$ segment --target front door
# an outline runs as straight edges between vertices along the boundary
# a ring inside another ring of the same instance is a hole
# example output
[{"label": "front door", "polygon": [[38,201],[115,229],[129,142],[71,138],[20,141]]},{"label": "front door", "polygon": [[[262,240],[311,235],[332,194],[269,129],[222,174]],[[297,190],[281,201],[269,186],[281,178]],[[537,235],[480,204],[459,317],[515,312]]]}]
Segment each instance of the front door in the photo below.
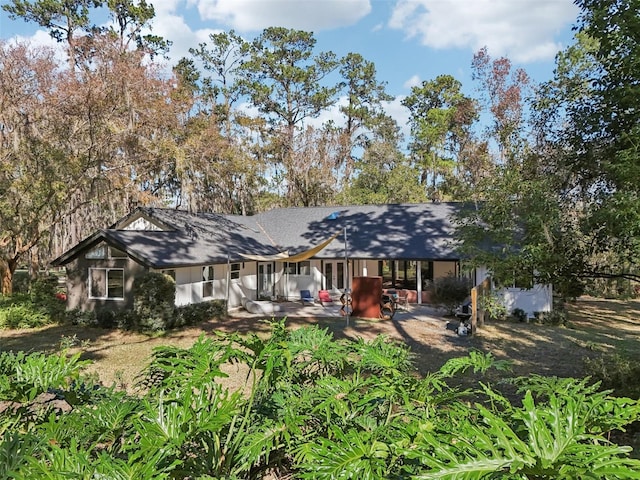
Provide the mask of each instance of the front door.
[{"label": "front door", "polygon": [[274,294],[274,271],[272,263],[268,263],[264,264],[258,264],[258,295],[259,299],[270,299]]},{"label": "front door", "polygon": [[345,287],[345,270],[343,261],[325,261],[324,266],[325,289],[330,290],[343,290]]}]

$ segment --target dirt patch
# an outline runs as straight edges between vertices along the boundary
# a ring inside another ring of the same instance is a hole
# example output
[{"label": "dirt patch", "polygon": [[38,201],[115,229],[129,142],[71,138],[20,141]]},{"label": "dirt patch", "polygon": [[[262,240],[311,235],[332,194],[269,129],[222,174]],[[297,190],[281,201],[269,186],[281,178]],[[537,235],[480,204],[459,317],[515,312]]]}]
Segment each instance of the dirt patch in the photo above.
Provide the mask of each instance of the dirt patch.
[{"label": "dirt patch", "polygon": [[[316,324],[331,331],[336,338],[358,338],[371,339],[380,334],[404,342],[410,346],[415,356],[416,365],[421,375],[436,370],[451,358],[465,355],[473,349],[490,353],[497,359],[512,361],[513,367],[512,376],[524,376],[535,374],[564,377],[584,377],[583,358],[607,352],[622,352],[640,360],[640,301],[627,302],[591,299],[581,299],[568,307],[569,321],[566,326],[554,326],[531,323],[492,322],[485,325],[473,336],[459,337],[454,330],[457,321],[420,306],[412,306],[408,311],[398,312],[393,320],[367,320],[350,318],[347,325],[347,319],[334,311],[320,308],[295,308],[283,313],[290,328]],[[137,375],[148,362],[154,348],[163,345],[171,345],[189,348],[201,334],[207,335],[214,331],[268,334],[270,327],[263,317],[234,312],[227,318],[208,321],[197,326],[167,333],[156,337],[129,332],[72,326],[54,326],[28,330],[0,330],[0,350],[58,352],[62,345],[73,345],[69,352],[80,352],[83,358],[93,362],[88,371],[94,373],[105,384],[131,388]]]}]

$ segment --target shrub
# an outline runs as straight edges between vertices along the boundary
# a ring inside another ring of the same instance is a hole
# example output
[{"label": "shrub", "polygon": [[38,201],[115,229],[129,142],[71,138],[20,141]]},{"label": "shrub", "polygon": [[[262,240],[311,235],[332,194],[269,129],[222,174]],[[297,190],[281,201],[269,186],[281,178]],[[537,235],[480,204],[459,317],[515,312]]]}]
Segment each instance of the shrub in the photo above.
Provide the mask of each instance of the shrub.
[{"label": "shrub", "polygon": [[28,271],[24,270],[18,270],[14,272],[12,279],[12,288],[13,294],[28,294],[31,281]]},{"label": "shrub", "polygon": [[[408,346],[379,336],[374,340],[336,341],[328,331],[313,325],[289,332],[283,320],[271,323],[271,337],[221,333],[202,337],[188,349],[171,346],[158,347],[142,379],[142,389],[134,396],[86,382],[78,355],[0,354],[0,399],[6,408],[0,420],[0,478],[139,478],[265,478],[268,471],[272,477],[325,479],[348,478],[586,478],[633,478],[640,469],[640,460],[630,458],[631,447],[612,443],[610,433],[623,430],[640,417],[640,405],[632,399],[614,398],[581,380],[532,376],[519,378],[507,397],[488,382],[479,381],[478,387],[463,391],[448,383],[453,377],[473,372],[475,376],[506,365],[488,354],[472,351],[467,357],[451,359],[424,378],[417,378]],[[248,367],[247,390],[230,391],[221,381],[227,362],[238,362]],[[70,409],[55,407],[64,401]]]},{"label": "shrub", "polygon": [[523,309],[519,308],[515,308],[512,312],[512,314],[511,314],[516,321],[522,322],[526,322],[528,318],[527,314]]},{"label": "shrub", "polygon": [[42,326],[51,323],[51,317],[44,312],[29,303],[20,303],[6,306],[0,309],[0,328],[33,328]]},{"label": "shrub", "polygon": [[134,280],[133,289],[134,304],[133,309],[135,316],[133,320],[139,322],[137,326],[143,330],[157,331],[167,329],[173,322],[173,318],[175,310],[175,282],[170,276],[154,272],[148,272]]},{"label": "shrub", "polygon": [[92,311],[85,311],[76,308],[76,309],[65,311],[65,321],[74,325],[94,327],[98,325],[98,322],[96,316],[96,312]]},{"label": "shrub", "polygon": [[472,285],[470,279],[466,278],[449,275],[449,276],[438,278],[433,281],[432,294],[431,298],[433,303],[444,307],[451,315],[455,311],[456,307],[463,303],[465,299],[469,296]]},{"label": "shrub", "polygon": [[15,294],[8,297],[0,297],[0,328],[32,328],[42,326],[52,322],[51,315],[44,309],[35,305],[30,295],[24,294]]},{"label": "shrub", "polygon": [[489,293],[481,296],[479,301],[480,309],[484,310],[489,316],[491,319],[498,320],[505,320],[507,316],[508,312],[507,308],[502,298],[498,295],[494,293]]},{"label": "shrub", "polygon": [[58,278],[52,274],[47,276],[38,278],[31,285],[29,292],[34,303],[34,304],[47,306],[55,297],[55,296],[58,291]]},{"label": "shrub", "polygon": [[68,388],[79,379],[81,370],[91,362],[88,361],[80,361],[80,353],[69,357],[65,355],[48,355],[40,353],[25,354],[24,352],[1,352],[0,357],[0,395],[0,399],[21,402],[34,400],[39,394],[56,389]]},{"label": "shrub", "polygon": [[223,301],[217,300],[181,306],[176,308],[173,322],[167,327],[170,328],[180,327],[188,325],[193,325],[206,320],[224,315],[225,311],[225,305]]},{"label": "shrub", "polygon": [[612,389],[617,396],[627,396],[633,398],[640,398],[640,364],[636,361],[627,357],[616,353],[616,354],[601,355],[594,358],[585,357],[584,361],[586,373],[594,380],[600,382],[603,389]]},{"label": "shrub", "polygon": [[36,279],[31,284],[29,292],[34,305],[42,310],[47,314],[52,317],[52,320],[61,320],[64,318],[65,304],[58,296],[58,277],[54,275],[50,275]]},{"label": "shrub", "polygon": [[567,320],[567,312],[563,309],[553,309],[552,311],[546,312],[534,312],[534,316],[537,322],[544,324],[553,325],[562,325],[566,324]]}]

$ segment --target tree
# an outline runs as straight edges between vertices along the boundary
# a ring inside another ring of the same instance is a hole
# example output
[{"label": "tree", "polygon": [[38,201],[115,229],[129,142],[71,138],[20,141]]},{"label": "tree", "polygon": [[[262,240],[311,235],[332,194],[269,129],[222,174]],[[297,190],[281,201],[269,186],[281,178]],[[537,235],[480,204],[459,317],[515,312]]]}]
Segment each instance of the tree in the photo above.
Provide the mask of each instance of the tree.
[{"label": "tree", "polygon": [[[591,85],[590,92],[571,104],[566,104],[571,127],[564,132],[561,145],[566,154],[562,158],[563,165],[572,175],[575,185],[583,194],[581,199],[587,206],[584,219],[584,229],[592,233],[597,252],[614,254],[615,260],[608,265],[593,265],[593,273],[631,274],[627,267],[640,259],[640,164],[639,157],[640,133],[640,119],[636,99],[640,91],[640,40],[638,12],[640,4],[637,0],[582,0],[577,2],[582,11],[579,18],[579,32],[586,34],[593,42],[589,55],[595,62],[595,67],[584,71],[584,80]],[[633,274],[629,276],[640,281],[640,276]]]},{"label": "tree", "polygon": [[203,76],[201,88],[202,100],[213,103],[213,111],[225,124],[227,133],[231,133],[232,111],[233,105],[237,102],[240,96],[240,86],[239,77],[242,73],[241,69],[243,64],[248,58],[249,44],[232,30],[228,32],[223,32],[209,35],[210,46],[206,43],[200,43],[197,49],[191,48],[189,53],[202,63],[204,71],[210,74],[207,76]]},{"label": "tree", "polygon": [[344,126],[342,130],[342,151],[340,165],[344,167],[343,183],[348,186],[356,157],[355,150],[361,150],[367,147],[371,140],[372,134],[385,120],[386,115],[382,106],[382,102],[392,100],[392,97],[385,92],[385,83],[377,82],[375,65],[358,54],[350,53],[341,59],[339,71],[343,79],[340,86],[346,96],[346,105],[340,105],[340,111],[344,116]]},{"label": "tree", "polygon": [[508,58],[504,57],[493,60],[485,47],[474,55],[472,63],[473,79],[480,83],[479,89],[484,106],[488,109],[491,123],[487,130],[487,137],[494,141],[498,149],[498,159],[499,163],[518,162],[526,146],[523,129],[526,125],[524,114],[530,79],[523,69],[512,69],[512,63]]},{"label": "tree", "polygon": [[440,75],[434,81],[424,81],[420,87],[412,87],[412,93],[401,102],[409,109],[412,140],[410,147],[412,157],[420,173],[420,180],[430,198],[439,199],[442,195],[440,184],[448,177],[454,176],[458,166],[458,158],[471,134],[470,128],[477,119],[477,108],[474,101],[461,93],[461,83],[450,75]]},{"label": "tree", "polygon": [[574,44],[558,54],[555,78],[543,86],[535,106],[539,124],[544,128],[543,151],[551,172],[562,180],[558,195],[565,211],[578,225],[575,234],[578,242],[587,246],[582,253],[581,267],[576,273],[583,279],[603,277],[640,280],[637,270],[632,267],[640,257],[640,201],[638,147],[640,140],[640,117],[632,98],[637,95],[640,78],[637,70],[640,47],[637,12],[640,5],[637,1],[578,1],[581,11]]},{"label": "tree", "polygon": [[335,171],[341,151],[338,132],[329,127],[318,129],[308,126],[305,131],[296,136],[294,152],[292,156],[293,168],[289,170],[288,181],[293,182],[294,188],[292,194],[296,195],[291,199],[295,205],[301,205],[306,207],[330,204],[337,192],[337,175]]},{"label": "tree", "polygon": [[318,115],[333,102],[339,86],[335,85],[324,86],[323,82],[339,65],[333,53],[324,51],[314,56],[313,51],[316,41],[311,33],[277,27],[265,29],[254,41],[251,46],[249,60],[242,65],[243,76],[241,80],[242,92],[265,117],[271,128],[270,134],[274,140],[271,144],[273,148],[270,156],[276,169],[282,171],[288,198],[295,197],[295,176],[300,173],[295,171],[295,136],[300,132],[304,122]]},{"label": "tree", "polygon": [[89,31],[92,27],[90,23],[90,9],[102,6],[104,0],[37,0],[33,1],[23,0],[12,0],[1,7],[10,14],[10,18],[15,19],[20,18],[28,22],[34,22],[48,30],[52,38],[59,42],[67,42],[70,70],[72,71],[75,64],[76,31]]},{"label": "tree", "polygon": [[150,34],[142,34],[144,28],[149,27],[149,23],[155,16],[155,10],[152,4],[147,4],[145,0],[139,0],[137,3],[132,0],[106,0],[107,7],[110,11],[114,26],[109,27],[108,31],[114,33],[119,39],[121,51],[132,50],[135,44],[135,49],[143,50],[149,53],[151,58],[158,53],[166,53],[172,43],[158,36]]},{"label": "tree", "polygon": [[[507,155],[500,175],[496,174],[483,188],[488,194],[478,210],[463,221],[464,250],[489,264],[498,277],[507,283],[514,280],[514,272],[533,271],[536,281],[553,282],[557,292],[565,296],[579,295],[590,277],[640,279],[634,266],[640,257],[640,207],[638,145],[640,141],[640,117],[632,99],[637,93],[639,84],[637,59],[640,52],[637,11],[640,4],[636,1],[578,1],[582,10],[575,44],[558,54],[554,79],[539,87],[535,103],[536,145],[513,149],[512,132],[516,132],[518,115],[505,115],[518,110],[498,108],[497,112],[505,111],[504,134],[496,137]],[[502,84],[484,81],[486,85]],[[509,91],[501,87],[495,91]]]},{"label": "tree", "polygon": [[87,165],[84,158],[78,156],[69,151],[65,127],[69,124],[61,107],[65,105],[66,77],[59,70],[52,51],[44,49],[31,49],[24,45],[8,45],[0,42],[0,141],[0,222],[3,226],[0,232],[0,278],[2,295],[9,295],[12,290],[12,276],[19,264],[33,248],[45,241],[55,223],[59,222],[69,200],[84,183]]}]

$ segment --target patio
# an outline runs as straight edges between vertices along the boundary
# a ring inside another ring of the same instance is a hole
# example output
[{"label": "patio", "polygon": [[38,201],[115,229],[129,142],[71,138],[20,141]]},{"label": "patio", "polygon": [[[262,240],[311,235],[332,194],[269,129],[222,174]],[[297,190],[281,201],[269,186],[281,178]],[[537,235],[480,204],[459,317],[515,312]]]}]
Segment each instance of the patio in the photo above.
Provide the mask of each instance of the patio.
[{"label": "patio", "polygon": [[[299,301],[284,301],[282,302],[272,302],[280,309],[269,314],[261,313],[252,313],[242,308],[238,308],[230,310],[229,315],[236,318],[280,318],[284,317],[291,318],[322,318],[341,317],[346,319],[346,315],[341,309],[342,305],[338,300],[324,305],[318,302],[311,304],[303,304]],[[437,320],[439,324],[444,321],[442,311],[429,305],[412,304],[396,310],[393,321],[414,320]],[[384,321],[381,319],[370,319],[373,321]],[[351,315],[350,318],[356,318]]]}]

